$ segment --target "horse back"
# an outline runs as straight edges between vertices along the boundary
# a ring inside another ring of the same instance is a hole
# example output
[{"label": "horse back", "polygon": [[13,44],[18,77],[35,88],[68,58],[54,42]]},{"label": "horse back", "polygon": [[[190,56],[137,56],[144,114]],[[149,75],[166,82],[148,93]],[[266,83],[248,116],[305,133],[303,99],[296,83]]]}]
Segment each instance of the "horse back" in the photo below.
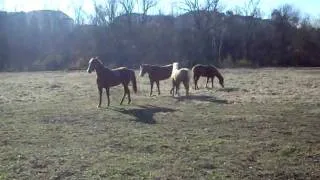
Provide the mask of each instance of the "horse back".
[{"label": "horse back", "polygon": [[129,69],[126,67],[117,67],[119,68],[112,69],[113,74],[117,77],[119,77],[122,79],[120,80],[124,80],[126,81],[130,79],[132,72],[134,73],[134,71],[130,69]]},{"label": "horse back", "polygon": [[187,68],[182,68],[178,70],[172,75],[173,80],[178,82],[183,81],[189,81],[189,77],[190,73],[189,75],[190,70]]},{"label": "horse back", "polygon": [[213,67],[206,65],[196,64],[198,65],[195,65],[192,69],[194,76],[201,76],[210,77],[215,76],[216,72],[216,69]]},{"label": "horse back", "polygon": [[105,72],[103,75],[103,76],[97,78],[97,82],[100,86],[105,87],[109,87],[118,85],[122,83],[127,83],[130,81],[131,73],[129,72],[133,71],[125,67],[118,67],[120,68],[115,68],[108,72]]},{"label": "horse back", "polygon": [[156,80],[163,80],[167,79],[171,76],[172,70],[172,65],[167,65],[165,66],[152,66],[150,69],[149,75],[150,79],[158,81]]}]

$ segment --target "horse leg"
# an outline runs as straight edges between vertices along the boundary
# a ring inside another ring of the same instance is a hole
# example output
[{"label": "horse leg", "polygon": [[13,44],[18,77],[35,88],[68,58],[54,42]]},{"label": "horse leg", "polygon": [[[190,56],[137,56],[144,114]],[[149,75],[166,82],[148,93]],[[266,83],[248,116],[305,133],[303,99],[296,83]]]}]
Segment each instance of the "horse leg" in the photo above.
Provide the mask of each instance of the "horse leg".
[{"label": "horse leg", "polygon": [[153,87],[154,81],[150,80],[151,89],[150,94],[151,97],[152,95]]},{"label": "horse leg", "polygon": [[106,88],[106,93],[108,102],[108,106],[110,106],[110,97],[109,99],[110,94],[109,89],[111,88]]},{"label": "horse leg", "polygon": [[125,85],[123,85],[124,87],[124,94],[120,103],[121,106],[123,102],[127,92],[126,89]]},{"label": "horse leg", "polygon": [[125,89],[126,89],[127,92],[126,92],[128,96],[128,104],[132,103],[131,102],[130,91],[128,87],[128,84]]},{"label": "horse leg", "polygon": [[104,90],[100,87],[98,87],[99,95],[99,105],[98,103],[97,108],[100,108],[101,107],[102,95],[102,90]]},{"label": "horse leg", "polygon": [[209,81],[209,79],[211,78],[207,77],[206,87],[205,85],[206,89],[208,86],[207,85]]},{"label": "horse leg", "polygon": [[213,87],[214,80],[214,76],[210,79],[212,79],[211,84],[212,82],[212,90],[214,86]]},{"label": "horse leg", "polygon": [[189,94],[189,82],[187,81],[183,81],[184,86],[186,91],[186,96],[190,95]]},{"label": "horse leg", "polygon": [[199,79],[199,77],[198,76],[194,76],[195,90],[200,89],[197,87],[197,83]]},{"label": "horse leg", "polygon": [[176,95],[180,96],[179,91],[180,86],[180,82],[176,82]]},{"label": "horse leg", "polygon": [[158,95],[160,95],[160,94],[159,81],[156,81],[156,83],[158,91]]},{"label": "horse leg", "polygon": [[175,83],[173,79],[172,80],[172,87],[170,91],[170,95],[171,93],[173,97],[174,95],[174,91]]}]

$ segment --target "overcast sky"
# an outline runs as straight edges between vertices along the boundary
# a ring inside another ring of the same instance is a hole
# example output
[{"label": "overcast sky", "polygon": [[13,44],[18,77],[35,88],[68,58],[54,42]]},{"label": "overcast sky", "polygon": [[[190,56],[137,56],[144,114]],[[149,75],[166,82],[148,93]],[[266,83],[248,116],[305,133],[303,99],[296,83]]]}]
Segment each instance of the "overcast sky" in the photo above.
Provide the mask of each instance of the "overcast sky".
[{"label": "overcast sky", "polygon": [[[94,0],[0,0],[0,9],[8,11],[27,11],[45,9],[60,10],[72,17],[74,16],[74,9],[78,6],[82,6],[84,10],[87,14],[91,14],[93,11],[93,4]],[[320,17],[320,0],[260,0],[260,7],[264,13],[264,17],[268,17],[273,9],[278,7],[283,4],[287,3],[292,5],[300,10],[302,14],[308,14],[314,17]],[[184,0],[159,0],[158,6],[152,9],[153,13],[158,13],[160,9],[164,14],[171,13],[172,6],[178,6]],[[249,0],[220,0],[225,10],[233,9],[237,6],[242,6]],[[104,1],[102,0],[95,0],[98,2]]]}]

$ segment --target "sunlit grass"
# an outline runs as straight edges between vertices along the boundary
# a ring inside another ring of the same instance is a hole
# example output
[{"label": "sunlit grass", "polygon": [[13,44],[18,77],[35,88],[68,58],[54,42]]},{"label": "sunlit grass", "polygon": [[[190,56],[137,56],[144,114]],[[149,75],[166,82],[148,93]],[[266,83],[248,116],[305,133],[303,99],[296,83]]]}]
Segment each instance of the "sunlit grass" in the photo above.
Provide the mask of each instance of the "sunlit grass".
[{"label": "sunlit grass", "polygon": [[[132,105],[119,106],[124,89],[120,86],[111,89],[111,106],[107,107],[104,92],[102,108],[97,109],[98,97],[94,74],[82,72],[0,73],[0,179],[134,179],[267,179],[318,179],[320,175],[320,138],[320,117],[320,69],[224,69],[223,72],[226,88],[221,89],[216,81],[214,89],[204,89],[204,79],[200,80],[200,91],[191,90],[190,98],[178,97],[173,98],[169,95],[170,81],[161,82],[162,95],[149,97],[149,85],[147,77],[138,77],[138,93],[132,95]],[[180,94],[184,94],[182,85]]]}]

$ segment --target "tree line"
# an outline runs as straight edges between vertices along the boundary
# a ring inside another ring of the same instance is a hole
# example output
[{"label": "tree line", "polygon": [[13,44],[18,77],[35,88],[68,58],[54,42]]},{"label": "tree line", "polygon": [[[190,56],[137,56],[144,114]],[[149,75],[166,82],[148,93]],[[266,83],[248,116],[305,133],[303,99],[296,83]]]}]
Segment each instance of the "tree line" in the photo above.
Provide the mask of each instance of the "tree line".
[{"label": "tree line", "polygon": [[[105,0],[104,4],[94,3],[94,14],[90,16],[89,23],[84,23],[89,18],[85,17],[81,7],[75,7],[75,18],[72,19],[60,11],[36,11],[27,13],[19,12],[12,13],[6,12],[0,12],[0,70],[49,70],[86,68],[90,56],[98,56],[110,67],[122,66],[137,67],[142,63],[157,64],[165,64],[178,61],[185,66],[190,67],[197,63],[213,64],[219,67],[237,67],[241,66],[252,67],[279,66],[320,66],[320,29],[312,23],[309,17],[300,15],[299,11],[290,5],[283,5],[273,10],[269,19],[262,19],[258,0],[248,0],[244,7],[233,10],[225,11],[219,0],[206,0],[203,4],[196,0],[185,0],[176,8],[184,13],[164,15],[160,12],[156,15],[151,15],[150,10],[156,6],[158,1],[154,0]],[[135,13],[136,5],[141,13]]]}]

